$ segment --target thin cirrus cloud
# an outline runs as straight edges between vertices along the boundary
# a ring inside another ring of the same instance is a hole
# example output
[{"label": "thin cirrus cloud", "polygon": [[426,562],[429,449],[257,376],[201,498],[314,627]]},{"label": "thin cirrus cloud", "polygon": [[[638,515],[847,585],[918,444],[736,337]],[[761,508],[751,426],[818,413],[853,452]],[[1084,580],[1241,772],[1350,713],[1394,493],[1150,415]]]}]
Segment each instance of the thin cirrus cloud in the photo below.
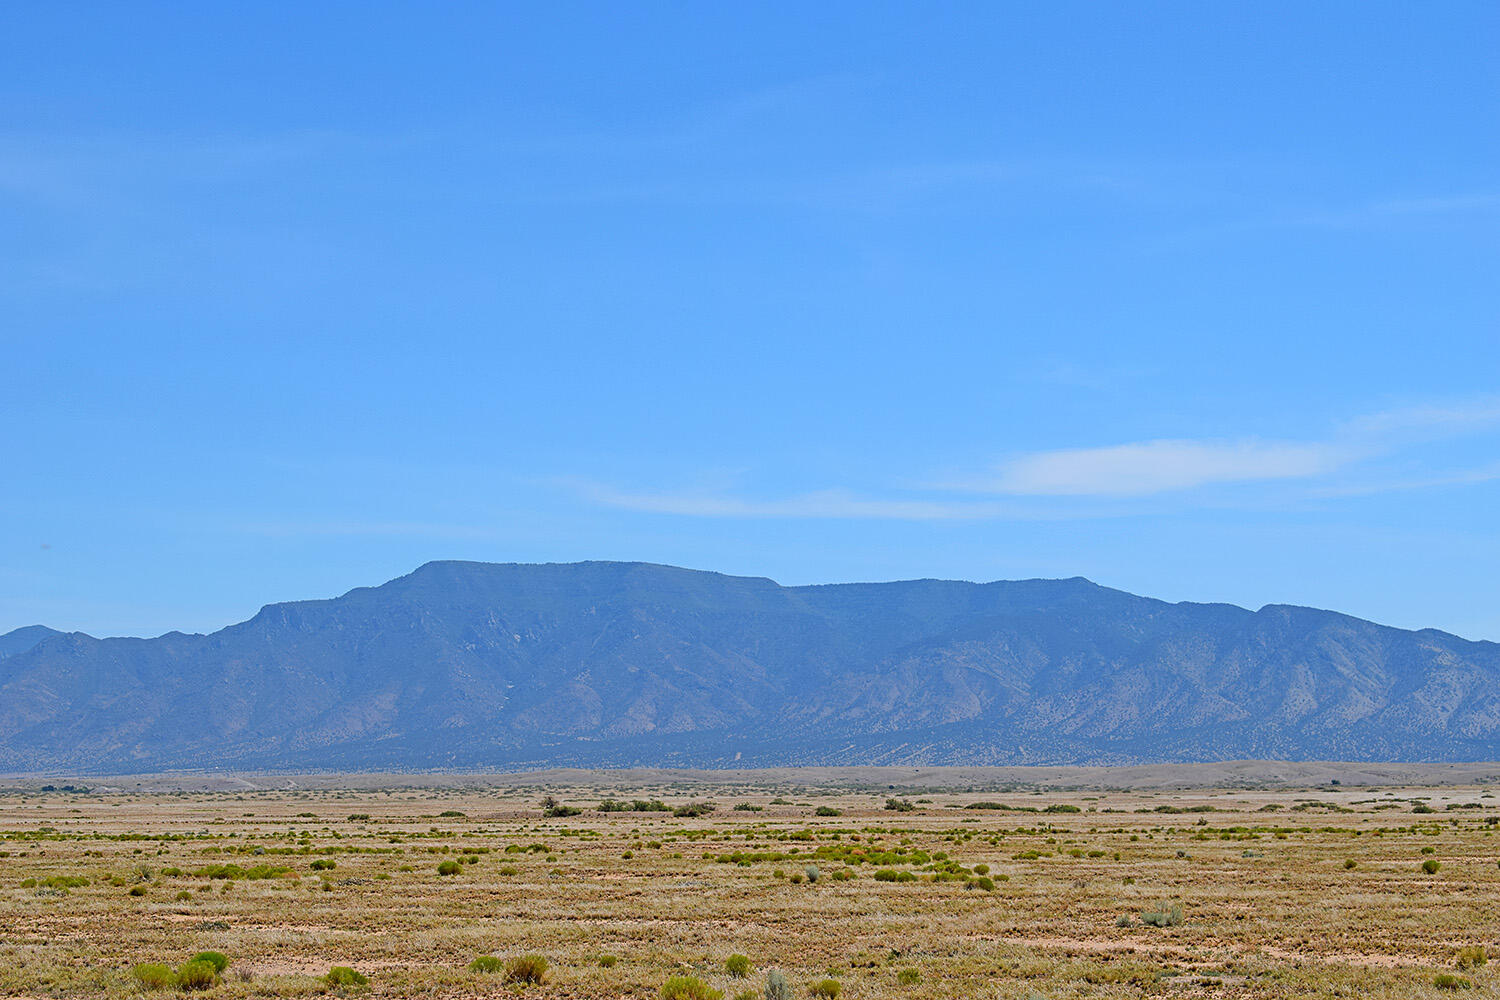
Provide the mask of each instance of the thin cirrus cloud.
[{"label": "thin cirrus cloud", "polygon": [[1467,486],[1500,481],[1500,461],[1473,468],[1460,470],[1430,477],[1382,480],[1371,482],[1329,486],[1315,489],[1312,495],[1330,498],[1368,496],[1378,494],[1459,486]]},{"label": "thin cirrus cloud", "polygon": [[[990,519],[1049,520],[1122,515],[1143,498],[1166,497],[1208,487],[1302,482],[1304,496],[1329,498],[1493,482],[1500,478],[1500,466],[1492,464],[1360,484],[1346,482],[1355,466],[1409,451],[1420,466],[1423,443],[1500,426],[1500,398],[1491,396],[1454,403],[1387,410],[1344,422],[1325,440],[1300,441],[1247,438],[1232,440],[1160,439],[1097,447],[1050,450],[1019,454],[978,477],[935,484],[899,497],[861,495],[842,490],[821,490],[778,499],[747,498],[719,491],[624,490],[594,482],[571,482],[587,500],[603,506],[649,513],[714,518],[839,518],[937,521]],[[1096,503],[1089,507],[1038,505],[1039,498]]]},{"label": "thin cirrus cloud", "polygon": [[[1228,441],[1165,439],[1090,448],[1064,449],[1023,454],[1002,464],[994,474],[964,487],[972,492],[1017,496],[1139,497],[1185,491],[1206,486],[1325,479],[1367,460],[1397,452],[1419,443],[1481,431],[1500,424],[1500,398],[1488,396],[1458,402],[1391,409],[1346,421],[1327,441],[1269,441],[1253,438]],[[1489,466],[1479,470],[1463,470],[1390,484],[1389,490],[1487,482],[1493,479]],[[1387,491],[1377,486],[1346,490],[1326,486],[1316,494],[1326,496]]]},{"label": "thin cirrus cloud", "polygon": [[[1008,520],[1054,520],[1106,515],[1120,511],[1062,509],[1024,504],[1027,497],[1133,498],[1213,484],[1315,476],[1331,471],[1350,461],[1350,453],[1330,445],[1277,442],[1237,442],[1154,441],[1103,448],[1063,450],[1022,456],[1003,466],[995,477],[945,488],[939,496],[921,498],[864,496],[844,490],[821,490],[783,498],[748,498],[720,492],[631,491],[586,481],[570,482],[587,500],[602,506],[648,513],[710,518],[878,519],[919,521]],[[975,498],[973,494],[1011,497],[1011,501]]]},{"label": "thin cirrus cloud", "polygon": [[1389,410],[1356,418],[1347,425],[1347,432],[1354,435],[1384,437],[1413,434],[1432,435],[1444,435],[1480,429],[1500,423],[1500,397],[1488,396],[1459,403],[1415,406]]},{"label": "thin cirrus cloud", "polygon": [[1218,442],[1186,440],[1155,440],[1096,448],[1067,449],[1023,455],[1003,465],[995,477],[975,484],[974,490],[1010,495],[1139,497],[1209,485],[1311,477],[1335,471],[1357,457],[1350,448],[1322,443],[1268,442],[1253,440]]}]

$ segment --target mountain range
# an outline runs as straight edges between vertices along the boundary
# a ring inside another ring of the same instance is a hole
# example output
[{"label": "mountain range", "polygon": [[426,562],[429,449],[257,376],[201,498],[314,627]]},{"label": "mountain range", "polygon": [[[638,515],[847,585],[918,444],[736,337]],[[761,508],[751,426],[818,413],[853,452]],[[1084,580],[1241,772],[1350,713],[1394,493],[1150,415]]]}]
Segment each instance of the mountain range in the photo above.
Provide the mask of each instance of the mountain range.
[{"label": "mountain range", "polygon": [[858,764],[1127,763],[1233,759],[1458,761],[1500,759],[1500,643],[1468,641],[1440,631],[1390,628],[1329,611],[1276,604],[1254,611],[1223,604],[1167,603],[1072,579],[974,583],[937,580],[785,587],[771,581],[639,563],[495,564],[432,562],[401,578],[332,599],[268,605],[249,620],[207,635],[171,633],[155,638],[99,638],[33,626],[0,636],[0,772],[138,773],[168,769],[365,770],[636,766],[726,767]]}]

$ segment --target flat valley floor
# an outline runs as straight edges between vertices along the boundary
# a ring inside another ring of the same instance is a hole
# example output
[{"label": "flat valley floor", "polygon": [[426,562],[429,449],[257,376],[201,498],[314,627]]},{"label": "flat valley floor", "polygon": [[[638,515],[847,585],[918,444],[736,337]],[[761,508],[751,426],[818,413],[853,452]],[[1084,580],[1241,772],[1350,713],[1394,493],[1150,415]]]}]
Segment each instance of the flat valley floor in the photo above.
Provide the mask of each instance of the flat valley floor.
[{"label": "flat valley floor", "polygon": [[[1210,788],[1096,770],[980,773],[861,769],[856,772],[560,772],[479,779],[463,776],[244,778],[190,781],[78,779],[88,790],[17,780],[0,790],[0,997],[153,996],[130,972],[139,962],[179,966],[200,950],[221,951],[232,963],[206,997],[296,997],[336,992],[377,997],[658,997],[669,976],[694,976],[726,998],[762,997],[768,971],[779,970],[799,999],[828,979],[842,998],[1305,997],[1426,997],[1493,994],[1500,982],[1500,784],[1492,770],[1432,772],[1435,784],[1391,784],[1421,773],[1350,771],[1336,784],[1321,771],[1270,781],[1262,773],[1217,773]],[[477,956],[547,958],[546,981],[528,986],[469,966]],[[334,965],[357,969],[369,986],[334,988],[322,979]],[[746,977],[726,971],[732,954],[749,957]],[[547,796],[578,814],[544,816]],[[629,810],[600,812],[606,798]]]}]

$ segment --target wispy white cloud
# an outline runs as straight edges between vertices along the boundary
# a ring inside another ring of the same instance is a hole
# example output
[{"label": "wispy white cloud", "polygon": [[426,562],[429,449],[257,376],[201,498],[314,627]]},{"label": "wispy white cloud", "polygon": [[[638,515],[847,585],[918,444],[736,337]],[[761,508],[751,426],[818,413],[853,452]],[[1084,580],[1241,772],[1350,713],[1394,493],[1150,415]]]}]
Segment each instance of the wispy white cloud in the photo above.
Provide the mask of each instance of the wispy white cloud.
[{"label": "wispy white cloud", "polygon": [[[1500,461],[1454,472],[1396,476],[1359,483],[1346,481],[1355,469],[1378,469],[1378,459],[1402,456],[1407,467],[1421,467],[1427,456],[1412,450],[1430,442],[1500,427],[1500,396],[1484,396],[1453,402],[1394,408],[1348,420],[1320,440],[1205,439],[1157,439],[1094,447],[1048,450],[1016,455],[983,473],[886,495],[825,488],[781,498],[748,498],[723,485],[691,490],[625,489],[584,479],[558,482],[596,505],[641,512],[712,518],[878,519],[924,521],[1005,520],[1060,520],[1141,513],[1144,498],[1161,498],[1161,503],[1181,503],[1170,498],[1206,488],[1297,483],[1299,492],[1278,494],[1282,500],[1312,500],[1500,482]],[[1198,502],[1223,504],[1227,496],[1220,491]]]},{"label": "wispy white cloud", "polygon": [[1443,434],[1500,425],[1500,396],[1483,396],[1456,403],[1422,405],[1396,408],[1356,418],[1348,423],[1345,431],[1352,434],[1385,436],[1408,432],[1437,432]]},{"label": "wispy white cloud", "polygon": [[1095,448],[1067,449],[1020,456],[1004,464],[996,476],[976,484],[976,489],[1000,494],[1067,496],[1143,496],[1219,483],[1238,483],[1317,476],[1341,467],[1354,457],[1351,452],[1330,444],[1247,440],[1235,441],[1155,440]]},{"label": "wispy white cloud", "polygon": [[[1219,484],[1239,484],[1324,477],[1409,444],[1412,438],[1445,437],[1500,425],[1500,397],[1487,396],[1456,402],[1395,408],[1354,418],[1324,440],[1298,441],[1165,439],[1098,447],[1045,451],[1018,456],[1001,465],[996,474],[970,485],[971,491],[1010,495],[1139,497]],[[1433,476],[1423,481],[1430,485],[1453,485],[1480,480]],[[1408,479],[1401,488],[1416,488],[1417,481]]]},{"label": "wispy white cloud", "polygon": [[1472,485],[1500,481],[1500,461],[1483,466],[1426,477],[1418,477],[1318,487],[1312,491],[1314,496],[1331,498],[1365,496],[1389,493]]}]

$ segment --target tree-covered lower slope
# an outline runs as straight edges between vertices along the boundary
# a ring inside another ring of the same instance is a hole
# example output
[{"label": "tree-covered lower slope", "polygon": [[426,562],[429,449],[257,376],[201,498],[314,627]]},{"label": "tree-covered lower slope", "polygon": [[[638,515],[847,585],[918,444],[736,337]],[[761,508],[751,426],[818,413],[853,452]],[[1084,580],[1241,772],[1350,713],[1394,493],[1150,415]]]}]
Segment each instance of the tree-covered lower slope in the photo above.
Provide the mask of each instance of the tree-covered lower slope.
[{"label": "tree-covered lower slope", "polygon": [[977,584],[934,580],[787,588],[768,581],[644,564],[503,565],[441,561],[376,588],[360,588],[337,599],[270,605],[252,619],[210,634],[102,640],[79,634],[32,632],[0,661],[0,771],[52,769],[131,771],[194,767],[372,769],[646,764],[687,766],[882,763],[1092,763],[1238,758],[1468,760],[1500,759],[1500,647],[1432,631],[1407,632],[1312,608],[1167,604],[1071,579]]}]

